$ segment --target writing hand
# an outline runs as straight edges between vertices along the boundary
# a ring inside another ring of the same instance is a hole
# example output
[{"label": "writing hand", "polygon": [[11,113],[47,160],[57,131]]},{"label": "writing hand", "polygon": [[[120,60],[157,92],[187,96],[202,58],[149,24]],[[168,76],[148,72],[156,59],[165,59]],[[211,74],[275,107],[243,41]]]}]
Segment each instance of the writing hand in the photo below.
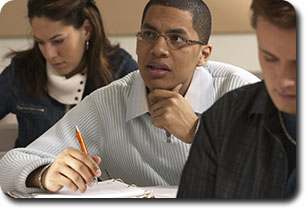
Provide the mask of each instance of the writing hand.
[{"label": "writing hand", "polygon": [[151,105],[152,114],[151,115],[153,125],[159,128],[164,129],[168,131],[176,137],[186,143],[191,143],[193,139],[195,130],[198,122],[198,118],[194,112],[191,105],[187,101],[179,92],[183,84],[180,84],[171,90],[155,89],[149,93],[148,98]]},{"label": "writing hand", "polygon": [[56,192],[60,190],[64,187],[66,187],[71,190],[74,191],[80,190],[81,194],[85,192],[87,188],[87,184],[90,187],[94,185],[93,177],[89,170],[89,169],[97,176],[101,175],[100,169],[98,165],[101,161],[101,158],[97,156],[92,157],[85,153],[76,149],[69,147],[59,154],[56,159],[51,166],[47,169],[43,175],[42,180],[43,186],[48,190],[52,192]]}]

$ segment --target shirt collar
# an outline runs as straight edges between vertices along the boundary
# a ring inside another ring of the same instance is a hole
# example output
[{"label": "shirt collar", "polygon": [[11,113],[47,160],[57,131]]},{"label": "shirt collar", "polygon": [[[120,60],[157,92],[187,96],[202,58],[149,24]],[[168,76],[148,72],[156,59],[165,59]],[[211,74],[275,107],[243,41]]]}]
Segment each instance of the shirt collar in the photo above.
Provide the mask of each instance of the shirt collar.
[{"label": "shirt collar", "polygon": [[256,84],[258,87],[259,88],[256,95],[255,96],[254,102],[253,102],[249,112],[249,115],[252,116],[256,114],[263,114],[266,112],[266,108],[267,108],[270,102],[270,98],[266,90],[266,88],[264,82],[265,81],[261,81],[261,83],[258,83]]},{"label": "shirt collar", "polygon": [[143,80],[139,72],[139,70],[136,78],[132,85],[132,87],[129,94],[127,102],[126,115],[126,122],[134,118],[144,114],[151,111],[149,110],[149,105],[147,99],[147,94],[145,85]]},{"label": "shirt collar", "polygon": [[251,107],[249,111],[249,115],[250,119],[252,119],[256,116],[258,116],[263,119],[264,124],[264,128],[268,130],[272,134],[277,135],[281,135],[281,129],[279,121],[278,112],[278,110],[273,103],[266,89],[264,81],[262,81],[262,82],[258,84],[259,89],[256,94]]},{"label": "shirt collar", "polygon": [[[208,70],[206,65],[204,66],[196,68],[190,85],[185,96],[185,98],[191,105],[195,113],[201,114],[213,104],[215,100],[214,93],[213,80],[212,76]],[[139,72],[138,75],[132,86],[131,90],[128,97],[126,112],[126,122],[137,117],[150,112],[149,104],[147,98],[147,93],[145,84]]]}]

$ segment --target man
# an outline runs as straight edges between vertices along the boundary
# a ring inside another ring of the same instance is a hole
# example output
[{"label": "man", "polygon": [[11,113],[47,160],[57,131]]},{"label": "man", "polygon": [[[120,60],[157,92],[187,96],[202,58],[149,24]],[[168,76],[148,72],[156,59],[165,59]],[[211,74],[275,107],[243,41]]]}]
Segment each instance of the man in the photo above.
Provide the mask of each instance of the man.
[{"label": "man", "polygon": [[280,0],[254,0],[251,7],[253,12],[252,19],[252,24],[255,28],[259,47],[259,59],[264,77],[264,81],[237,89],[225,96],[202,115],[199,129],[191,148],[189,157],[182,173],[178,196],[180,198],[278,198],[291,196],[295,192],[296,176],[296,14],[292,5],[286,1]]},{"label": "man", "polygon": [[[56,192],[64,186],[74,191],[78,190],[82,192],[86,191],[87,185],[91,186],[94,184],[92,175],[100,176],[102,180],[113,178],[121,178],[127,183],[133,183],[140,186],[167,185],[178,185],[182,169],[187,157],[189,150],[198,122],[198,116],[209,107],[224,93],[242,85],[257,81],[256,77],[242,70],[232,73],[222,70],[216,71],[205,65],[211,53],[211,47],[208,43],[211,26],[211,19],[209,10],[203,2],[198,0],[150,0],[145,8],[142,20],[141,31],[137,33],[137,47],[138,63],[140,71],[131,74],[93,93],[72,110],[47,132],[26,148],[13,150],[6,154],[0,162],[0,185],[4,191],[16,190],[24,192],[29,192],[46,190]],[[75,126],[78,126],[83,136],[90,155],[96,155],[92,157],[80,151],[74,133]]]}]

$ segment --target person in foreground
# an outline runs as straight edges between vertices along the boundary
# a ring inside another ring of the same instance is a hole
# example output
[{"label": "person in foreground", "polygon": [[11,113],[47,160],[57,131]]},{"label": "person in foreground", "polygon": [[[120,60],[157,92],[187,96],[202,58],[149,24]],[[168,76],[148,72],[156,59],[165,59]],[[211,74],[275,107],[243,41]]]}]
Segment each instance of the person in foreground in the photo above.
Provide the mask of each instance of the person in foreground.
[{"label": "person in foreground", "polygon": [[206,112],[202,115],[199,128],[194,139],[187,162],[184,167],[177,196],[179,198],[231,198],[235,199],[242,198],[281,198],[294,196],[296,184],[296,49],[296,13],[294,7],[286,1],[280,0],[253,0],[251,7],[252,11],[252,24],[256,30],[259,52],[259,59],[262,70],[264,81],[237,89],[225,95]]},{"label": "person in foreground", "polygon": [[[211,28],[211,17],[207,6],[201,0],[150,0],[144,9],[141,25],[141,31],[137,33],[137,43],[136,52],[138,56],[139,71],[131,73],[123,78],[95,91],[65,115],[61,120],[34,142],[25,148],[11,150],[0,160],[0,184],[3,191],[37,192],[46,190],[57,193],[64,186],[73,191],[85,192],[88,186],[93,186],[94,182],[91,172],[103,180],[114,178],[121,178],[124,182],[141,186],[170,185],[178,185],[182,169],[188,155],[189,150],[201,113],[209,107],[224,93],[235,88],[259,80],[255,76],[243,70],[232,72],[222,69],[213,69],[207,61],[210,55],[212,47],[208,44]],[[89,153],[92,157],[80,151],[78,142],[75,136],[75,126],[77,126],[82,134]]]},{"label": "person in foreground", "polygon": [[25,147],[37,138],[54,124],[70,109],[77,104],[87,95],[96,89],[105,85],[139,68],[137,64],[129,54],[118,46],[113,46],[106,37],[100,13],[93,0],[29,0],[27,5],[28,11],[28,16],[34,39],[33,47],[24,51],[12,52],[9,56],[13,56],[11,64],[0,74],[0,119],[10,113],[16,114],[18,124],[18,137],[15,143],[15,147]]}]

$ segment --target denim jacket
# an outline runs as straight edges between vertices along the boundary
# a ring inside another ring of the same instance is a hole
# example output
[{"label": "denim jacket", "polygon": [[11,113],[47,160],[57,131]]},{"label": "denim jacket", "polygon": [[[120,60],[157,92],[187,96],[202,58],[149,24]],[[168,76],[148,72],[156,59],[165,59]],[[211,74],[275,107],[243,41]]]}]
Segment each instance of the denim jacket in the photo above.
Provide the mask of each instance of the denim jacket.
[{"label": "denim jacket", "polygon": [[[14,62],[13,60],[10,65],[4,69],[4,70],[0,75],[0,120],[9,113],[12,113],[16,115],[18,123],[18,136],[14,147],[25,147],[56,123],[66,112],[66,106],[56,101],[47,94],[45,94],[40,97],[29,96],[26,92],[25,86],[17,82],[16,81],[15,76],[16,70]],[[138,69],[138,65],[128,53],[124,49],[119,49],[117,53],[113,57],[111,61],[111,65],[114,77],[114,79],[118,79],[133,71]],[[92,92],[91,91],[87,81],[84,92],[83,98]]]}]

